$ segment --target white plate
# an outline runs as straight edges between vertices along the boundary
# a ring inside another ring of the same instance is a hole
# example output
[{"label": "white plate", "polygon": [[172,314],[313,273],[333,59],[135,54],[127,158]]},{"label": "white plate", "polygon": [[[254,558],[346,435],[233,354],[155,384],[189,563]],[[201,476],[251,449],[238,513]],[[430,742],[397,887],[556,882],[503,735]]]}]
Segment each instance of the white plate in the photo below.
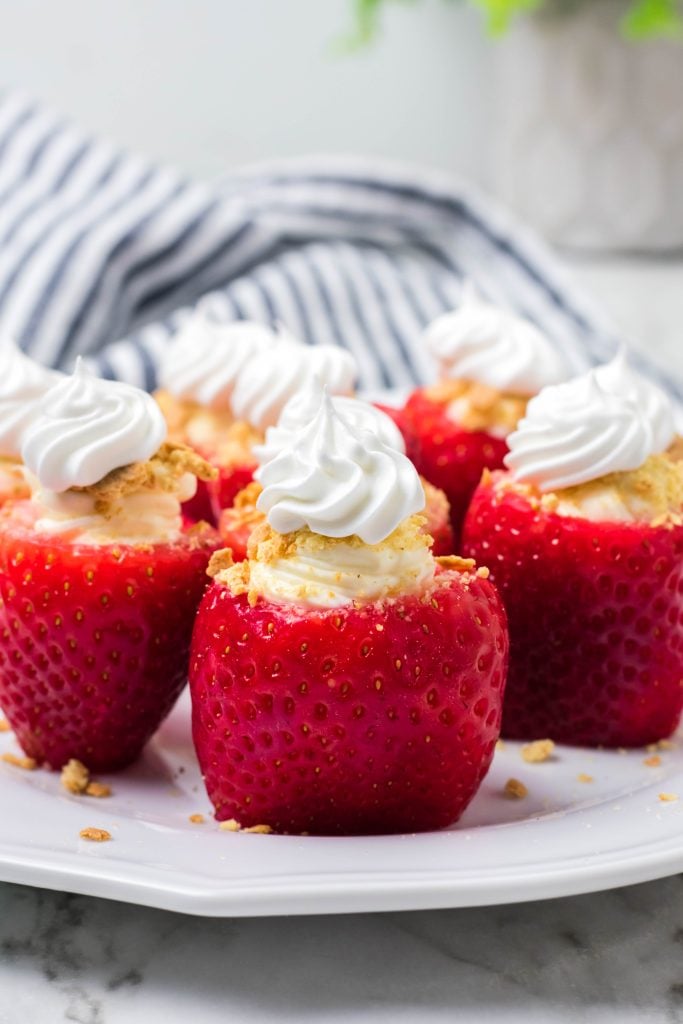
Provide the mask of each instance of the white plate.
[{"label": "white plate", "polygon": [[[141,763],[123,774],[106,778],[114,789],[110,799],[74,798],[61,789],[57,775],[42,771],[26,772],[0,762],[0,879],[116,899],[167,909],[213,916],[351,912],[484,905],[582,893],[648,880],[683,870],[683,746],[660,752],[660,767],[645,766],[646,751],[624,753],[558,748],[554,760],[532,766],[522,761],[518,744],[506,743],[465,818],[453,830],[419,835],[343,839],[233,834],[219,831],[213,822],[191,747],[186,697],[159,733]],[[506,780],[513,776],[528,785],[528,798],[515,801],[501,795]],[[114,841],[98,844],[79,840],[79,831],[86,826],[107,828]],[[0,736],[0,751],[17,750],[11,733]],[[681,801],[661,802],[659,793],[680,793]],[[205,813],[204,824],[191,824],[190,814]],[[580,772],[594,777],[591,783],[578,781]]]}]

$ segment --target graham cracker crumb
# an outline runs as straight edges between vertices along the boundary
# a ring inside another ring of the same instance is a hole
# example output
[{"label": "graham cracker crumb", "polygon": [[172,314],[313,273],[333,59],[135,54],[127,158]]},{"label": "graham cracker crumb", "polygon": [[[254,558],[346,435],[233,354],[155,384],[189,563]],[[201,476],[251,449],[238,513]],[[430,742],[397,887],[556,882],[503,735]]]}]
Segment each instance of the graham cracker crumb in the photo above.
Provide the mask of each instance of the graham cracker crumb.
[{"label": "graham cracker crumb", "polygon": [[478,382],[459,379],[441,381],[425,390],[427,397],[440,404],[446,405],[457,404],[453,414],[458,423],[467,430],[476,431],[488,430],[492,427],[501,427],[508,431],[513,430],[526,411],[527,398],[501,391]]},{"label": "graham cracker crumb", "polygon": [[645,749],[647,753],[651,754],[656,752],[658,748],[658,744],[656,743],[649,743],[651,744],[646,745]]},{"label": "graham cracker crumb", "polygon": [[195,813],[189,816],[189,821],[194,824],[202,824],[205,822],[205,818],[203,814],[199,813]]},{"label": "graham cracker crumb", "polygon": [[496,742],[495,747],[496,751],[503,751],[506,747],[505,741],[502,739],[498,739]]},{"label": "graham cracker crumb", "polygon": [[90,775],[89,771],[83,763],[76,759],[70,759],[63,767],[61,771],[61,784],[67,791],[73,794],[80,794],[85,793],[90,782]]},{"label": "graham cracker crumb", "polygon": [[12,730],[9,723],[5,718],[0,718],[0,733],[8,732]]},{"label": "graham cracker crumb", "polygon": [[86,795],[94,798],[106,798],[110,796],[112,791],[110,786],[104,783],[93,781],[87,785],[85,792]]},{"label": "graham cracker crumb", "polygon": [[484,579],[488,579],[490,575],[490,571],[488,567],[484,566],[480,566],[476,571],[477,577]]},{"label": "graham cracker crumb", "polygon": [[504,791],[504,795],[509,798],[516,799],[524,799],[528,794],[528,790],[525,784],[515,778],[509,778],[505,784]]},{"label": "graham cracker crumb", "polygon": [[104,829],[93,827],[87,827],[80,831],[79,835],[82,839],[95,842],[103,842],[110,841],[112,837],[110,832]]},{"label": "graham cracker crumb", "polygon": [[678,795],[673,793],[660,793],[657,798],[662,802],[674,802],[678,800]]},{"label": "graham cracker crumb", "polygon": [[666,739],[661,739],[663,740],[658,741],[657,746],[661,751],[671,750],[675,748],[675,744],[670,740]]},{"label": "graham cracker crumb", "polygon": [[127,495],[148,490],[175,491],[178,479],[189,472],[201,480],[213,480],[218,471],[192,449],[185,445],[165,442],[154,456],[147,461],[134,463],[114,469],[98,482],[88,486],[70,488],[74,492],[87,494],[94,498],[94,511],[106,519],[112,518],[120,507],[121,499]]},{"label": "graham cracker crumb", "polygon": [[223,548],[213,553],[209,561],[206,572],[211,578],[215,578],[220,573],[224,572],[233,566],[233,560],[231,548]]},{"label": "graham cracker crumb", "polygon": [[37,761],[31,757],[21,756],[11,753],[5,753],[1,756],[3,761],[13,766],[24,770],[31,771],[35,770],[37,767]]},{"label": "graham cracker crumb", "polygon": [[241,829],[241,825],[236,819],[232,818],[224,821],[219,822],[218,826],[219,830],[231,832],[239,832]]},{"label": "graham cracker crumb", "polygon": [[522,747],[521,754],[524,761],[528,763],[541,763],[546,761],[552,757],[555,747],[554,740],[546,739],[531,742]]},{"label": "graham cracker crumb", "polygon": [[585,773],[579,773],[577,778],[580,783],[589,784],[594,782],[594,777],[589,774]]},{"label": "graham cracker crumb", "polygon": [[445,555],[434,558],[438,565],[445,569],[449,569],[459,572],[470,572],[475,568],[476,564],[475,560],[471,558],[464,558],[457,555]]},{"label": "graham cracker crumb", "polygon": [[643,760],[643,765],[650,767],[659,767],[662,763],[661,757],[657,755],[653,755]]},{"label": "graham cracker crumb", "polygon": [[272,829],[269,825],[263,824],[258,824],[253,826],[242,829],[243,833],[264,834],[272,834]]}]

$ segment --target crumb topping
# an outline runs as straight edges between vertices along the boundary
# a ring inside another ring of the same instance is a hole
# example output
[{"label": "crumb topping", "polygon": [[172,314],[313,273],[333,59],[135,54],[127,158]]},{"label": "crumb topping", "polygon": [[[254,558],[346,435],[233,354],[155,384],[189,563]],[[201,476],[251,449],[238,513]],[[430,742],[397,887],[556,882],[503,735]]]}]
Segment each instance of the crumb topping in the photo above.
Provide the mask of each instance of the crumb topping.
[{"label": "crumb topping", "polygon": [[524,783],[514,777],[510,777],[506,782],[504,788],[504,795],[509,798],[516,799],[524,799],[528,794],[528,789]]},{"label": "crumb topping", "polygon": [[232,818],[224,821],[219,822],[218,827],[220,830],[230,832],[239,832],[241,829],[241,825],[236,819]]},{"label": "crumb topping", "polygon": [[103,842],[110,841],[112,837],[111,833],[104,829],[93,827],[88,827],[81,830],[79,834],[80,838],[88,841],[97,842]]},{"label": "crumb topping", "polygon": [[552,757],[555,747],[555,743],[550,739],[543,739],[534,741],[524,745],[521,750],[521,755],[524,761],[528,763],[541,763],[547,761]]},{"label": "crumb topping", "polygon": [[[270,565],[299,558],[319,558],[322,562],[326,554],[341,546],[352,549],[364,549],[369,548],[378,553],[388,551],[397,553],[411,551],[429,550],[431,539],[423,532],[424,516],[414,514],[398,526],[388,538],[376,545],[367,545],[355,535],[341,538],[330,538],[314,533],[306,528],[287,534],[280,534],[273,530],[266,520],[257,525],[250,536],[247,549],[248,559],[233,565],[231,555],[228,563],[225,549],[211,560],[209,571],[213,578],[228,587],[234,595],[247,594],[250,605],[255,604],[259,595],[251,581],[251,566],[255,563]],[[305,601],[316,589],[303,582],[293,596]],[[469,560],[456,560],[459,567],[465,562]],[[223,558],[228,564],[223,566]]]},{"label": "crumb topping", "polygon": [[512,490],[523,495],[531,505],[551,514],[581,514],[581,510],[593,507],[597,509],[611,497],[636,521],[648,521],[651,525],[672,528],[683,524],[683,458],[673,456],[671,450],[650,456],[639,469],[608,474],[588,482],[541,495],[532,485],[518,483],[509,474],[500,478],[496,486],[502,490]]},{"label": "crumb topping", "polygon": [[131,464],[113,470],[97,483],[84,487],[73,487],[70,491],[90,495],[94,500],[94,511],[106,519],[110,519],[119,511],[121,499],[128,495],[152,490],[172,493],[176,491],[178,480],[188,472],[202,480],[210,480],[216,477],[217,471],[192,449],[185,445],[165,442],[150,460]]},{"label": "crumb topping", "polygon": [[444,380],[425,390],[425,394],[430,400],[442,405],[455,406],[453,411],[457,413],[457,422],[465,429],[471,431],[486,431],[492,427],[503,429],[507,432],[513,431],[525,413],[528,399],[514,394],[504,392],[480,383],[461,379]]}]

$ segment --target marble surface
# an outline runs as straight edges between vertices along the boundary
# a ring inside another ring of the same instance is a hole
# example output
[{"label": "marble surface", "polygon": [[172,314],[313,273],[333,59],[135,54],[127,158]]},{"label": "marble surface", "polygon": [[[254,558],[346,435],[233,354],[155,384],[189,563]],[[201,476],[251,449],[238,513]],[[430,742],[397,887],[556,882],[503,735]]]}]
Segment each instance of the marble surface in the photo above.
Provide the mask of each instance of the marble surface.
[{"label": "marble surface", "polygon": [[[213,1024],[217,1022],[353,1022],[357,1024],[426,1024],[452,1022],[479,1024],[651,1024],[683,1024],[683,875],[661,881],[602,894],[518,906],[418,913],[224,921],[187,917],[99,900],[0,884],[0,1024],[158,1024]],[[611,311],[616,321],[638,344],[683,378],[682,264],[572,260],[574,272]]]}]

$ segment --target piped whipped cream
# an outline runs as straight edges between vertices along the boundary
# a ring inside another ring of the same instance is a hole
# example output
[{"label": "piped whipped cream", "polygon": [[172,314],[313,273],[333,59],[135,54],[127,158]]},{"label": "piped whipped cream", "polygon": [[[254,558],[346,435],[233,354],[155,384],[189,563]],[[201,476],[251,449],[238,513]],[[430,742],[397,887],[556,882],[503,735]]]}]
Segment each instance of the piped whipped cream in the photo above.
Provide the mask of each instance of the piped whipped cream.
[{"label": "piped whipped cream", "polygon": [[160,447],[166,436],[167,428],[162,412],[152,397],[139,389],[124,383],[99,379],[92,375],[79,358],[73,376],[62,378],[42,399],[39,412],[24,429],[21,453],[26,466],[45,490],[59,493],[74,487],[85,487],[97,483],[113,470],[129,464],[148,460]]},{"label": "piped whipped cream", "polygon": [[159,385],[179,400],[218,410],[230,409],[232,398],[238,378],[250,361],[254,360],[262,366],[262,356],[278,343],[278,336],[264,324],[248,321],[221,323],[214,320],[202,309],[197,309],[183,324],[171,343],[161,366],[159,374]]},{"label": "piped whipped cream", "polygon": [[568,371],[563,359],[545,336],[534,324],[514,313],[484,301],[469,282],[463,290],[462,303],[458,308],[435,319],[424,332],[424,344],[438,363],[441,376],[447,379],[461,379],[484,384],[499,391],[521,396],[532,396],[546,386],[557,384],[566,379]]},{"label": "piped whipped cream", "polygon": [[647,381],[640,381],[635,373],[623,364],[622,356],[612,364],[592,370],[561,385],[546,388],[528,404],[526,416],[508,439],[509,452],[504,461],[517,482],[533,484],[540,492],[557,491],[613,474],[639,469],[651,456],[667,449],[675,437],[673,410],[666,395]]},{"label": "piped whipped cream", "polygon": [[64,376],[60,373],[46,368],[25,355],[11,338],[3,337],[0,341],[0,454],[4,456],[16,457],[20,455],[22,440],[25,429],[34,419],[38,410],[38,404],[47,391]]},{"label": "piped whipped cream", "polygon": [[355,359],[348,351],[332,345],[307,346],[284,338],[268,355],[268,359],[261,359],[251,362],[240,375],[233,394],[232,403],[235,417],[246,421],[261,432],[276,424],[286,404],[300,391],[307,389],[313,378],[318,378],[331,394],[348,395],[353,391],[357,374]]},{"label": "piped whipped cream", "polygon": [[[286,404],[276,425],[267,429],[264,443],[253,448],[258,464],[264,465],[290,446],[298,433],[314,420],[320,408],[324,389],[320,378],[315,377],[308,380]],[[405,454],[405,445],[401,432],[391,418],[376,406],[359,399],[336,395],[331,398],[332,408],[355,430],[367,430],[376,434],[383,444]]]},{"label": "piped whipped cream", "polygon": [[425,496],[418,474],[405,455],[385,444],[376,431],[355,427],[334,407],[331,397],[325,392],[314,419],[291,439],[290,443],[273,458],[258,469],[255,476],[263,489],[257,504],[275,531],[284,534],[306,528],[319,535],[335,538],[357,536],[367,544],[377,544],[390,535],[405,519],[424,508]]}]

